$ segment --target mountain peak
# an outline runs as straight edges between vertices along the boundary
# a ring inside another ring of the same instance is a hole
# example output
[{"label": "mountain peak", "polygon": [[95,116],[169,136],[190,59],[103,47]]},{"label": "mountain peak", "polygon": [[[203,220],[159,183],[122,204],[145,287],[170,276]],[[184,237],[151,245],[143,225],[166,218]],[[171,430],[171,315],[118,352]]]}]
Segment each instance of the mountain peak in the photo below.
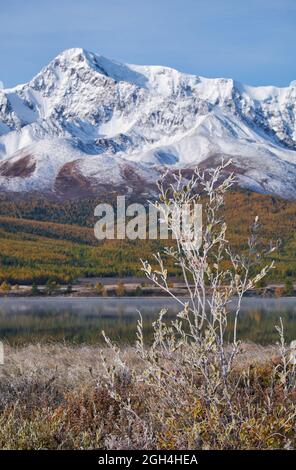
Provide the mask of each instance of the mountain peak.
[{"label": "mountain peak", "polygon": [[100,74],[117,82],[124,81],[140,87],[145,87],[148,79],[141,72],[136,70],[137,66],[121,63],[115,60],[109,59],[103,56],[86,50],[82,48],[71,48],[63,51],[59,54],[45,67],[41,71],[37,76],[44,75],[50,71],[54,71],[57,75],[60,73],[67,73],[69,76],[69,72],[73,73],[83,69],[91,69],[92,73]]}]

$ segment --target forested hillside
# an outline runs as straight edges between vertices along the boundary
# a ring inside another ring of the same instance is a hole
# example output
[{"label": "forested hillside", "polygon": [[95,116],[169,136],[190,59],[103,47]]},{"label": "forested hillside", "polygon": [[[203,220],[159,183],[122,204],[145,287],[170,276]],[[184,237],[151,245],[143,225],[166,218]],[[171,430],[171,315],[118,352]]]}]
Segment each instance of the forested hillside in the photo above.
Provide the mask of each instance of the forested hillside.
[{"label": "forested hillside", "polygon": [[[79,277],[118,276],[137,276],[141,275],[139,258],[151,258],[153,252],[159,251],[164,243],[159,241],[122,241],[112,240],[100,242],[95,239],[93,232],[94,221],[93,210],[98,201],[93,199],[71,201],[64,203],[53,202],[45,199],[31,197],[26,200],[9,200],[8,197],[2,196],[0,207],[0,282],[6,281],[11,284],[30,284],[34,282],[42,284],[52,280],[66,284],[73,282]],[[250,192],[234,191],[227,196],[224,216],[229,226],[229,238],[236,249],[244,249],[249,227],[255,215],[259,216],[262,226],[261,230],[263,242],[268,245],[269,240],[281,239],[281,245],[275,255],[276,269],[272,271],[270,278],[279,281],[296,278],[296,203]],[[178,268],[170,264],[170,274],[178,275]]]}]

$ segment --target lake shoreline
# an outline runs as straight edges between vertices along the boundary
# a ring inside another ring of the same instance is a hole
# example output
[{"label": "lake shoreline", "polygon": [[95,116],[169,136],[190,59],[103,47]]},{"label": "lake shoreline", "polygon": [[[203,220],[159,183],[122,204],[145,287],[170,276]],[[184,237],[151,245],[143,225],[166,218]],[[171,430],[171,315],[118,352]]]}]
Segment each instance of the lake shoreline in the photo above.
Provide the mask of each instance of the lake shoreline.
[{"label": "lake shoreline", "polygon": [[[150,283],[139,282],[135,278],[118,280],[110,278],[107,281],[102,279],[103,282],[97,281],[94,285],[93,281],[85,282],[66,286],[54,284],[44,285],[33,285],[5,286],[0,288],[0,298],[32,298],[36,297],[45,299],[53,297],[76,298],[76,297],[115,298],[138,298],[142,297],[147,298],[170,298],[169,294],[160,288]],[[264,287],[254,289],[246,292],[245,297],[269,298],[281,298],[283,297],[296,298],[296,290],[291,293],[287,294],[283,284],[271,284]],[[183,298],[188,296],[188,292],[184,283],[171,281],[170,290],[177,297]],[[208,293],[210,296],[210,289],[208,289]]]},{"label": "lake shoreline", "polygon": [[[115,301],[120,300],[133,301],[133,300],[137,301],[144,300],[170,300],[177,303],[172,296],[168,295],[153,295],[145,296],[141,295],[105,296],[96,295],[88,294],[90,295],[71,294],[67,294],[63,295],[59,293],[49,295],[15,295],[17,294],[9,295],[0,295],[0,302],[3,300],[33,300],[44,300],[48,301],[53,300],[86,300]],[[270,300],[278,301],[285,300],[296,301],[296,295],[290,296],[284,295],[280,297],[272,296],[264,296],[257,294],[251,295],[245,295],[242,300],[261,300],[259,301]],[[189,295],[184,295],[179,297],[182,299],[189,299]],[[236,296],[232,297],[232,301],[238,297]]]}]

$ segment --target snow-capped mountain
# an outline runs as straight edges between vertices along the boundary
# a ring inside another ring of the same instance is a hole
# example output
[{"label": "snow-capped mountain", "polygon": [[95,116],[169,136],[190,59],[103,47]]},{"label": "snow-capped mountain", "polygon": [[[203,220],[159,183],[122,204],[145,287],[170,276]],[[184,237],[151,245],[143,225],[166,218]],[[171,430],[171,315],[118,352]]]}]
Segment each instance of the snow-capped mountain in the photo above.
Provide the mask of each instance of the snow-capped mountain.
[{"label": "snow-capped mountain", "polygon": [[121,64],[82,49],[71,49],[63,52],[28,83],[9,89],[0,89],[0,191],[40,191],[69,196],[109,191],[148,193],[153,190],[156,177],[165,165],[171,168],[193,168],[199,163],[210,166],[216,164],[222,157],[231,158],[241,186],[290,198],[296,198],[296,81],[286,88],[245,86],[230,79],[209,79],[182,73],[168,67]]}]

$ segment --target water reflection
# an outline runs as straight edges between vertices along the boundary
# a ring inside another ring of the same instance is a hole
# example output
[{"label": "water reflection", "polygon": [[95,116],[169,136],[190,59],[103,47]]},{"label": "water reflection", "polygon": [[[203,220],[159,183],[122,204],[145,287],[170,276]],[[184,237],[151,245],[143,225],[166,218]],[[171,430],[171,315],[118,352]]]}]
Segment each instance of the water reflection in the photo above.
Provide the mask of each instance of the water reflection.
[{"label": "water reflection", "polygon": [[[174,300],[163,298],[60,298],[26,298],[22,299],[12,298],[0,299],[0,338],[12,344],[18,345],[33,342],[56,341],[63,341],[77,344],[82,343],[94,344],[102,341],[101,331],[104,329],[109,336],[120,343],[133,343],[135,339],[135,328],[139,309],[143,316],[146,338],[151,337],[151,324],[155,319],[159,310],[163,307],[169,308],[167,318],[174,318],[179,309]],[[270,299],[246,298],[243,303],[239,325],[239,337],[263,344],[271,343],[277,340],[275,325],[279,323],[279,316],[284,320],[287,342],[296,338],[296,299],[292,298]]]}]

